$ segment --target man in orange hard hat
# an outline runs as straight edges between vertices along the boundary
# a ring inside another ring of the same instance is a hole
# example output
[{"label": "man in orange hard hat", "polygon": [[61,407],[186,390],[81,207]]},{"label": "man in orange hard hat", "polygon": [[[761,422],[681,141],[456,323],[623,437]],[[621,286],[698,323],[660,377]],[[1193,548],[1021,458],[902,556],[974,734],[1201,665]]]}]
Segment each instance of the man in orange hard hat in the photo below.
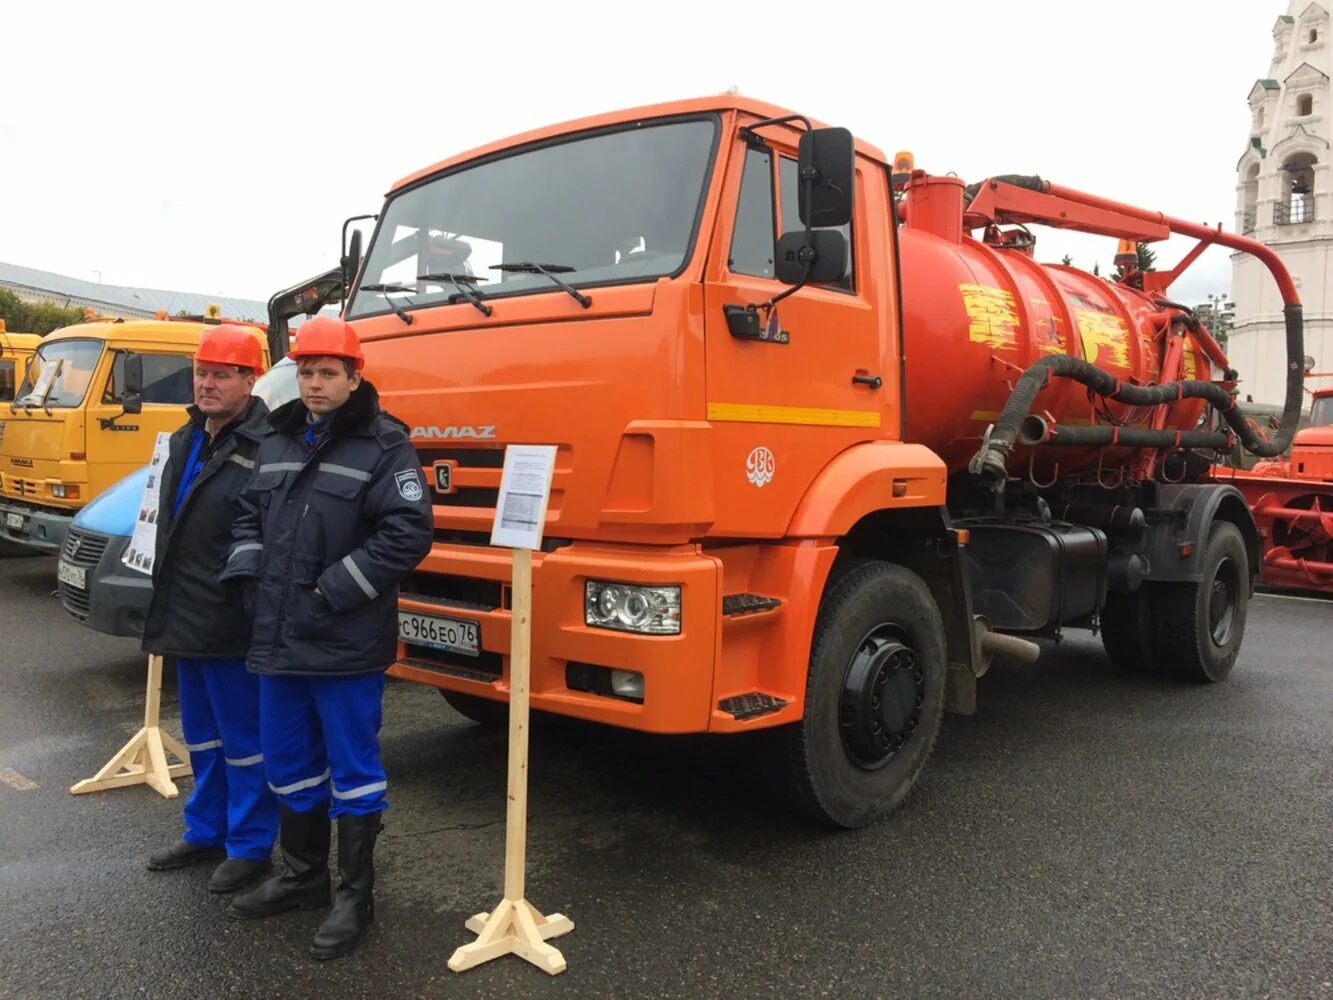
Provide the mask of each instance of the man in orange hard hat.
[{"label": "man in orange hard hat", "polygon": [[300,398],[275,410],[257,456],[254,475],[243,495],[224,578],[254,582],[253,637],[247,666],[260,676],[260,724],[267,780],[280,802],[280,842],[286,866],[281,874],[233,900],[228,915],[243,919],[329,904],[330,817],[338,826],[340,880],[332,908],[315,935],[310,955],[321,960],[351,953],[373,920],[373,853],[387,799],[387,782],[377,746],[385,671],[397,657],[397,584],[429,551],[433,534],[431,505],[406,427],[380,408],[376,389],[362,377],[363,358],[356,332],[340,318],[319,315],[303,324],[291,357],[297,361]]},{"label": "man in orange hard hat", "polygon": [[218,580],[218,568],[228,556],[237,497],[250,478],[269,409],[251,391],[265,361],[256,330],[224,323],[205,330],[193,363],[194,402],[186,423],[171,436],[168,460],[162,472],[158,510],[148,519],[157,525],[152,594],[142,644],[148,652],[177,658],[182,725],[195,781],[184,807],[184,835],[175,843],[151,855],[147,866],[153,870],[177,869],[200,861],[222,859],[207,884],[212,892],[229,892],[267,872],[277,828],[277,802],[265,783],[258,721],[259,683],[245,668],[251,629],[239,595]]}]

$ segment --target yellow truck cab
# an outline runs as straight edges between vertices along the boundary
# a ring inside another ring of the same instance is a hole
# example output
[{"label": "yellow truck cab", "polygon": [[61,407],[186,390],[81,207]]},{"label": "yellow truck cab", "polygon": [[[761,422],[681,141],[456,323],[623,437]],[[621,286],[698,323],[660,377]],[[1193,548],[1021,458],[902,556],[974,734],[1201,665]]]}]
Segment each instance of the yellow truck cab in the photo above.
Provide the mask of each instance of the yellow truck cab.
[{"label": "yellow truck cab", "polygon": [[[59,551],[75,514],[95,496],[149,460],[157,433],[179,428],[192,397],[192,359],[204,329],[221,318],[123,320],[87,322],[56,331],[42,340],[12,400],[0,405],[0,539],[51,553]],[[267,347],[264,326],[248,323],[259,340]]]},{"label": "yellow truck cab", "polygon": [[23,380],[34,353],[43,340],[39,335],[7,331],[4,320],[0,320],[0,404],[6,405],[13,401],[17,390]]}]

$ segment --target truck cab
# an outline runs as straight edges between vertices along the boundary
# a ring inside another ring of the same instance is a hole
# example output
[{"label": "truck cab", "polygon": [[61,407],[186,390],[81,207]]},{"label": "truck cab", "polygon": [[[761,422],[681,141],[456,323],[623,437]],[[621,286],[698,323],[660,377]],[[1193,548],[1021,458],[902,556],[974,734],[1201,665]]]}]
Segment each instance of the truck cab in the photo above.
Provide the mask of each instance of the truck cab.
[{"label": "truck cab", "polygon": [[[157,432],[176,429],[192,396],[191,360],[206,324],[222,320],[209,317],[189,320],[119,320],[82,323],[49,334],[38,347],[13,397],[0,410],[0,538],[41,552],[58,552],[75,515],[91,499],[148,460]],[[256,336],[263,339],[263,327],[253,324]]]}]

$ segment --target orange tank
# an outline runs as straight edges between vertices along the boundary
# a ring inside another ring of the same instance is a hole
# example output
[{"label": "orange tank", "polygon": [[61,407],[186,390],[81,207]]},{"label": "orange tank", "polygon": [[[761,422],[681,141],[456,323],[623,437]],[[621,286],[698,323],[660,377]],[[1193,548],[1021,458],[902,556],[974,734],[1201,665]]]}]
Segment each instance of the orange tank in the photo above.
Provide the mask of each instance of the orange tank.
[{"label": "orange tank", "polygon": [[[953,472],[966,468],[989,424],[996,419],[1021,371],[1045,355],[1061,353],[1083,358],[1127,382],[1159,382],[1172,314],[1141,292],[1070,267],[1037,263],[1023,233],[1001,246],[996,241],[1014,234],[992,235],[987,243],[963,234],[963,183],[959,179],[918,175],[909,182],[901,209],[906,221],[899,234],[903,294],[905,378],[904,439],[926,445],[943,457]],[[1095,408],[1085,387],[1069,380],[1056,380],[1038,396],[1031,413],[1049,416],[1062,425],[1090,425],[1099,412],[1131,426],[1149,426],[1150,410],[1099,400]],[[1063,471],[1096,466],[1102,448],[1041,449],[1041,460],[1058,461]],[[1201,400],[1184,400],[1172,406],[1166,428],[1186,430],[1195,426],[1205,407]],[[1207,357],[1187,337],[1179,378],[1212,378]],[[1121,448],[1101,457],[1113,468],[1129,451]],[[1014,469],[1027,460],[1020,450]]]}]

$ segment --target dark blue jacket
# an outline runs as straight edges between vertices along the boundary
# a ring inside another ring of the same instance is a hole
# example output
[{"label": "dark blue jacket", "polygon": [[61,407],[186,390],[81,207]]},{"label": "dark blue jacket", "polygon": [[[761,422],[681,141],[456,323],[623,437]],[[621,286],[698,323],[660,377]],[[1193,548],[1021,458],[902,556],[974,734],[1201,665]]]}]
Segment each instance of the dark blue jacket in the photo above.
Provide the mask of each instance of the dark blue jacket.
[{"label": "dark blue jacket", "polygon": [[313,449],[306,439],[308,411],[299,399],[282,406],[269,417],[270,431],[259,446],[254,473],[239,502],[241,514],[233,529],[233,541],[223,580],[255,581],[252,612],[253,636],[247,664],[255,673],[317,675],[383,671],[397,658],[397,584],[430,551],[433,535],[432,507],[419,462],[404,425],[380,409],[375,388],[364,380],[346,403],[327,418],[326,431]]},{"label": "dark blue jacket", "polygon": [[146,652],[192,658],[244,658],[250,646],[250,626],[238,594],[218,578],[229,554],[232,528],[238,512],[236,499],[251,477],[260,440],[268,431],[268,408],[262,400],[253,396],[245,412],[201,448],[202,468],[173,517],[172,510],[196,430],[204,434],[206,418],[196,407],[189,407],[189,421],[172,434],[165,466],[152,472],[161,476],[151,603],[146,616],[142,644]]}]

